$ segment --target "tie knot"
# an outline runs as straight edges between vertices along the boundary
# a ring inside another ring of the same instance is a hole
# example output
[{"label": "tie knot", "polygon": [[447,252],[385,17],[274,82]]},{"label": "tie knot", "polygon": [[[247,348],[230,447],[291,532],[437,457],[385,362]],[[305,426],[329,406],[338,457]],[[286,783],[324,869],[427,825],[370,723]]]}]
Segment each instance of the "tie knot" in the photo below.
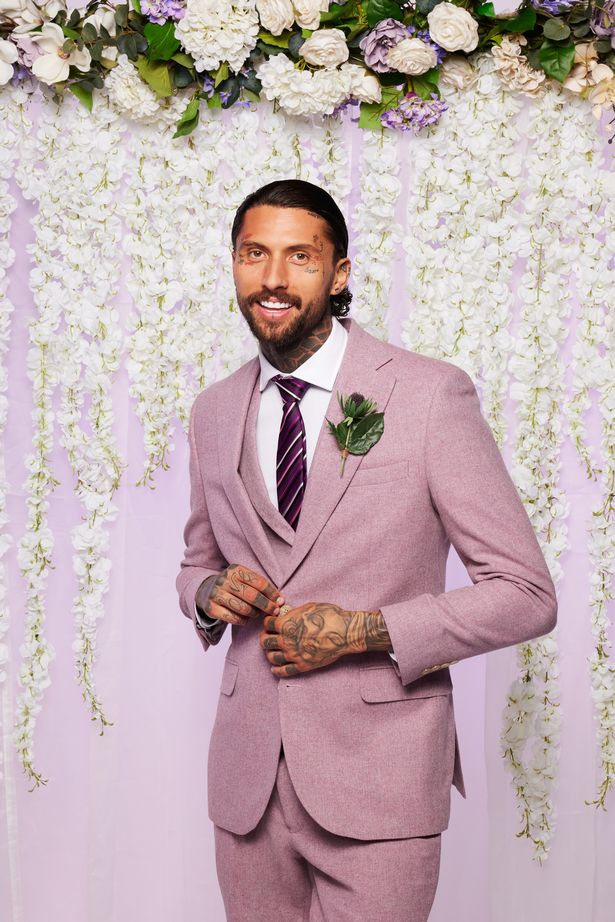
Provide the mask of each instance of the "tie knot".
[{"label": "tie knot", "polygon": [[277,385],[285,405],[292,401],[299,401],[310,386],[309,382],[303,380],[292,376],[286,376],[279,374],[272,377],[272,379]]}]

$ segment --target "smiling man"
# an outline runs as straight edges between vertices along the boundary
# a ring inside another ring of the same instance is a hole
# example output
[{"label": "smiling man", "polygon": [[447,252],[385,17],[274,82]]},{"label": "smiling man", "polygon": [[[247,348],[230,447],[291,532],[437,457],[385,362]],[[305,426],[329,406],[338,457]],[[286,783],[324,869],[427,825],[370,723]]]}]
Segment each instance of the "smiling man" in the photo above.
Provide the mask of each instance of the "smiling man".
[{"label": "smiling man", "polygon": [[[347,316],[350,300],[347,228],[339,208],[325,190],[302,180],[281,180],[257,189],[239,207],[232,227],[233,273],[239,307],[258,344],[258,356],[197,395],[189,425],[191,510],[184,532],[186,548],[177,580],[180,608],[193,622],[206,652],[232,624],[232,641],[225,660],[208,760],[208,806],[214,828],[218,876],[229,922],[345,922],[426,922],[433,902],[439,873],[442,831],[448,827],[451,784],[465,795],[454,717],[450,665],[462,659],[541,636],[555,627],[557,608],[554,586],[533,529],[487,424],[470,376],[453,364],[381,342]],[[339,398],[352,394],[371,400],[384,416],[384,434],[369,450],[349,455],[340,473],[340,449],[326,421],[343,421]],[[446,559],[452,543],[466,566],[473,585],[445,592]]]}]

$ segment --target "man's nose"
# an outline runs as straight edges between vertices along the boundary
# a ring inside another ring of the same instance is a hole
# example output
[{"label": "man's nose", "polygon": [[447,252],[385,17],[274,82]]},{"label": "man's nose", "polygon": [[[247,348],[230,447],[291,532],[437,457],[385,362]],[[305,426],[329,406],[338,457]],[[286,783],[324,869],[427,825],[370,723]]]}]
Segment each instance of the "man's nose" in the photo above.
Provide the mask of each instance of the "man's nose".
[{"label": "man's nose", "polygon": [[272,255],[267,262],[263,278],[263,284],[272,292],[280,288],[286,288],[288,284],[288,278],[286,262],[282,256],[279,257]]}]

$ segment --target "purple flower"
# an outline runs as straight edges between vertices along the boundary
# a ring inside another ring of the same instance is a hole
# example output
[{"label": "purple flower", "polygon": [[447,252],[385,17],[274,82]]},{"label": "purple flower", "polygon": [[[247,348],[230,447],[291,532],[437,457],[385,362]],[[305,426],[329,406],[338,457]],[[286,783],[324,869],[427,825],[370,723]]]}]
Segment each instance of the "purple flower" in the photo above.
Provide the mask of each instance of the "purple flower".
[{"label": "purple flower", "polygon": [[590,22],[590,28],[595,35],[602,38],[611,37],[611,45],[615,50],[615,0],[599,0],[599,4],[597,4],[593,7]]},{"label": "purple flower", "polygon": [[406,27],[400,22],[390,17],[381,21],[361,39],[359,46],[363,52],[366,65],[374,71],[380,73],[389,72],[393,69],[386,64],[386,57],[390,48],[396,45],[403,39],[407,37]]},{"label": "purple flower", "polygon": [[578,0],[531,0],[531,4],[536,10],[547,12],[555,16],[568,11],[577,4]]},{"label": "purple flower", "polygon": [[437,93],[431,93],[432,100],[424,100],[415,93],[411,92],[406,94],[400,101],[397,107],[388,110],[381,115],[381,122],[386,127],[401,130],[411,130],[416,134],[428,125],[437,123],[444,111],[448,109],[447,103],[437,97]]},{"label": "purple flower", "polygon": [[182,0],[141,0],[141,12],[152,22],[161,25],[165,23],[169,19],[177,21],[183,18],[185,14],[185,9]]},{"label": "purple flower", "polygon": [[209,97],[213,97],[215,90],[214,83],[214,79],[209,75],[205,73],[202,77],[203,83],[203,92]]},{"label": "purple flower", "polygon": [[356,106],[360,104],[360,100],[351,97],[345,101],[334,108],[330,115],[332,117],[337,117],[341,112],[345,110],[350,106]]}]

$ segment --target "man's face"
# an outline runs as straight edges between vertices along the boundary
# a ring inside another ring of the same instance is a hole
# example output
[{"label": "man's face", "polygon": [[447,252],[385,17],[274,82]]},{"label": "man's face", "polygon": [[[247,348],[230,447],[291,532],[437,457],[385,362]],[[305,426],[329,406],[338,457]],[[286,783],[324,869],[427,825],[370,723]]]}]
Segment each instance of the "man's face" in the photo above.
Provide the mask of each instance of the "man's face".
[{"label": "man's face", "polygon": [[320,216],[303,209],[260,205],[249,209],[245,214],[233,254],[233,274],[239,307],[253,334],[260,342],[269,344],[278,350],[285,350],[303,341],[330,311],[330,295],[339,293],[346,283],[350,260],[344,259],[335,262],[333,245],[325,235],[327,224]]}]

